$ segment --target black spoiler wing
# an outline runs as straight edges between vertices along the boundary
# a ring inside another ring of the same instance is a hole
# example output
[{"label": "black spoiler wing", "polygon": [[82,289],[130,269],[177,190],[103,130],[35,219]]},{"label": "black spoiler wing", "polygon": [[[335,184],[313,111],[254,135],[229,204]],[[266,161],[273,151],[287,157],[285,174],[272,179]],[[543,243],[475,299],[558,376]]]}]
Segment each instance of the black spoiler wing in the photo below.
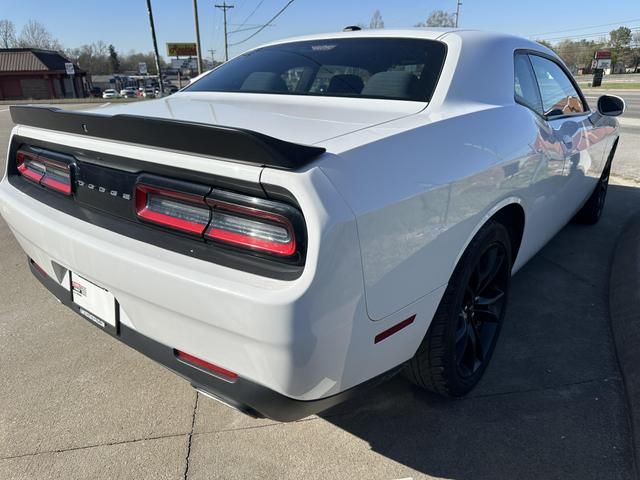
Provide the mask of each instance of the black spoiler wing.
[{"label": "black spoiler wing", "polygon": [[218,157],[244,163],[287,169],[297,169],[306,165],[325,152],[324,148],[291,143],[250,130],[176,120],[121,114],[110,116],[91,113],[62,110],[57,108],[30,106],[10,106],[11,118],[15,124],[28,126],[104,139],[113,140],[214,157]]}]

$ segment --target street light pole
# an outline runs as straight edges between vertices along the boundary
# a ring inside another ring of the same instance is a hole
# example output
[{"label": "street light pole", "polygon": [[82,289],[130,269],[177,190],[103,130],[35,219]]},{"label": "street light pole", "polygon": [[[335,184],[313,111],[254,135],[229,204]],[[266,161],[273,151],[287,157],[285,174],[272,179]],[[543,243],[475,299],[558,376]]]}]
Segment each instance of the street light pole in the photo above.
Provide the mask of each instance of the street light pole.
[{"label": "street light pole", "polygon": [[197,0],[193,0],[194,14],[195,27],[196,39],[196,51],[198,68],[198,72],[199,76],[202,73],[203,67],[201,47],[200,35],[198,15],[198,11]]},{"label": "street light pole", "polygon": [[151,32],[153,43],[155,59],[156,66],[158,77],[160,89],[160,95],[162,96],[164,93],[164,86],[161,73],[160,66],[160,62],[158,49],[157,44],[155,29],[151,4],[151,0],[146,0],[150,25]]},{"label": "street light pole", "polygon": [[219,8],[223,10],[224,22],[224,28],[225,50],[225,61],[228,61],[228,45],[227,22],[227,10],[235,7],[233,6],[235,5],[227,5],[225,0],[222,5],[217,4],[216,3],[215,8]]},{"label": "street light pole", "polygon": [[456,15],[455,24],[455,28],[458,28],[458,23],[460,11],[460,6],[462,5],[462,1],[461,0],[457,0]]}]

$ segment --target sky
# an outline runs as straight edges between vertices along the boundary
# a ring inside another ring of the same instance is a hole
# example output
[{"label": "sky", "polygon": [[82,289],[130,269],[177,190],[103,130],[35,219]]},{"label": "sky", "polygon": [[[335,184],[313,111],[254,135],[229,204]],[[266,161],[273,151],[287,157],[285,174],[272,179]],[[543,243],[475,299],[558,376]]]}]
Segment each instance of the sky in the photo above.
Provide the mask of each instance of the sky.
[{"label": "sky", "polygon": [[[534,38],[549,39],[554,42],[562,39],[588,36],[595,39],[620,25],[626,25],[640,32],[640,0],[463,0],[459,20],[459,27],[505,32]],[[18,32],[30,18],[42,22],[64,47],[74,47],[100,40],[114,45],[117,51],[126,53],[131,50],[147,52],[153,49],[145,0],[0,0],[0,17],[14,21]],[[332,0],[295,0],[279,18],[252,39],[230,48],[230,57],[268,41],[303,34],[337,31],[348,25],[361,23],[368,24],[375,9],[380,9],[386,28],[406,28],[426,19],[430,11],[438,9],[455,12],[456,0],[380,0],[364,1]],[[160,54],[166,57],[166,42],[195,42],[193,0],[152,0]],[[228,11],[229,31],[264,24],[286,4],[289,0],[226,0],[235,7]],[[198,0],[203,57],[211,58],[211,48],[217,61],[224,57],[224,42],[222,12],[213,6],[223,0]],[[256,30],[229,34],[229,43],[241,42]]]}]

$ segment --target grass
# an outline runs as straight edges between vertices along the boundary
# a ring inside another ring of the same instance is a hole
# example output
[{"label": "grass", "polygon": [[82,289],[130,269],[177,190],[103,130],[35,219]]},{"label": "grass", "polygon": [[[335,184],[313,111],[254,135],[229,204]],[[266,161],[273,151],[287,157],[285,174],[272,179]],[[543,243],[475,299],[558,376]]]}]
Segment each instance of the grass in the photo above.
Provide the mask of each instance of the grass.
[{"label": "grass", "polygon": [[[614,89],[635,90],[640,90],[640,83],[610,83],[604,82],[601,86],[595,88],[606,89]],[[592,88],[589,83],[580,83],[580,88]]]}]

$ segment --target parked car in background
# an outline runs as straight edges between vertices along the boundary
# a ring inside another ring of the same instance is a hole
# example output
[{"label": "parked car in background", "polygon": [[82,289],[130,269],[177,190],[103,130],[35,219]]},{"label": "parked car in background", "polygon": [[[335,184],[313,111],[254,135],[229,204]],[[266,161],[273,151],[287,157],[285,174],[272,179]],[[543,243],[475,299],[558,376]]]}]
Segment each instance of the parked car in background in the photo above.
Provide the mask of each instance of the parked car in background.
[{"label": "parked car in background", "polygon": [[100,98],[102,95],[102,89],[99,87],[92,87],[88,92],[89,96],[95,98]]},{"label": "parked car in background", "polygon": [[154,98],[156,95],[156,91],[154,87],[145,87],[142,91],[142,96],[146,98]]},{"label": "parked car in background", "polygon": [[13,129],[5,176],[0,185],[0,212],[28,257],[31,271],[58,299],[100,329],[185,377],[200,392],[251,415],[290,421],[321,411],[396,373],[403,372],[412,383],[447,397],[465,396],[479,382],[491,358],[504,321],[512,276],[569,221],[594,225],[603,213],[610,171],[620,132],[616,117],[626,108],[621,98],[606,94],[591,106],[557,54],[537,42],[512,36],[457,29],[423,30],[363,30],[282,40],[240,55],[198,79],[169,99],[113,105],[84,113],[37,106],[11,106]]},{"label": "parked car in background", "polygon": [[136,88],[134,87],[126,87],[120,91],[120,96],[124,98],[135,98],[136,96]]},{"label": "parked car in background", "polygon": [[173,85],[165,85],[164,88],[164,92],[161,96],[161,91],[159,86],[155,87],[154,90],[156,97],[164,96],[168,96],[178,91],[179,90],[177,86]]},{"label": "parked car in background", "polygon": [[102,98],[107,99],[111,99],[118,98],[119,96],[118,92],[114,89],[105,89],[102,94]]}]

